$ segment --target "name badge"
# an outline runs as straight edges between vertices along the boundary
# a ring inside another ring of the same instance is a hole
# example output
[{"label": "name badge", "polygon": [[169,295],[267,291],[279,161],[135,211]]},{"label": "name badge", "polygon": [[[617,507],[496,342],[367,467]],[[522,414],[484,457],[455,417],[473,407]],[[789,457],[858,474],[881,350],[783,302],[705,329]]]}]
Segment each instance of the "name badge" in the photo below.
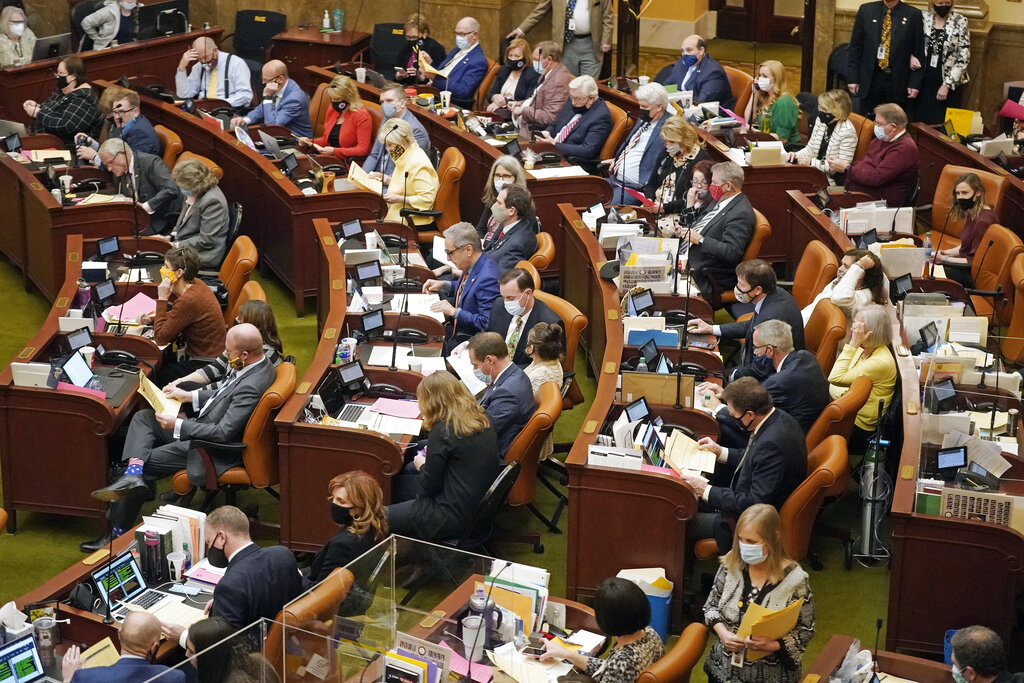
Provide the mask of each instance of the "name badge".
[{"label": "name badge", "polygon": [[938,62],[938,56],[937,54],[933,54],[930,59],[929,63],[931,68],[937,68]]},{"label": "name badge", "polygon": [[880,45],[877,52],[877,59],[882,60],[886,58],[886,49],[884,45]]},{"label": "name badge", "polygon": [[570,18],[568,22],[568,26],[569,30],[575,32],[576,28],[576,23],[574,18]]}]

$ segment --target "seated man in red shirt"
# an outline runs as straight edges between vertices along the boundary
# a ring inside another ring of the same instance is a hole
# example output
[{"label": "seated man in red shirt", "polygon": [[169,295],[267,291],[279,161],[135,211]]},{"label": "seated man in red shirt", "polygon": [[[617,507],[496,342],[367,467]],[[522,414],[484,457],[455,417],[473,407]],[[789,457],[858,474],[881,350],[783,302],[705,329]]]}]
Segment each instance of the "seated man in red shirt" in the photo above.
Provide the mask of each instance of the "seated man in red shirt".
[{"label": "seated man in red shirt", "polygon": [[919,177],[919,153],[915,143],[906,130],[908,120],[904,110],[899,106],[891,103],[878,105],[874,110],[875,116],[874,133],[876,139],[871,142],[864,157],[850,164],[835,158],[829,158],[828,163],[833,172],[846,174],[845,189],[852,192],[864,192],[877,199],[884,199],[890,208],[908,205]]}]

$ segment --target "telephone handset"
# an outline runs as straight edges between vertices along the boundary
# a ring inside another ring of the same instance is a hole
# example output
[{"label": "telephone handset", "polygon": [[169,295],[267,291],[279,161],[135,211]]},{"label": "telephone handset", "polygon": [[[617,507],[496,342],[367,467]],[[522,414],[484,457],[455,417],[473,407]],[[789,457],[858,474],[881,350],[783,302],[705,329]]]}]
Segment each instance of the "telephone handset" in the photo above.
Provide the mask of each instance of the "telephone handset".
[{"label": "telephone handset", "polygon": [[385,234],[381,236],[386,247],[391,248],[406,248],[408,240],[397,235]]},{"label": "telephone handset", "polygon": [[690,320],[694,320],[699,319],[699,316],[693,313],[688,313],[681,309],[672,309],[664,312],[663,315],[666,321],[666,326],[671,327],[676,327],[681,326]]},{"label": "telephone handset", "polygon": [[386,333],[385,336],[388,337],[393,334],[397,339],[397,343],[417,345],[429,342],[429,336],[424,332],[420,330],[412,328],[400,328],[392,333]]},{"label": "telephone handset", "polygon": [[101,353],[99,359],[102,364],[118,366],[121,365],[128,365],[135,366],[139,361],[137,356],[129,352],[121,350],[109,350]]},{"label": "telephone handset", "polygon": [[371,385],[364,391],[363,395],[368,398],[380,398],[403,399],[408,398],[408,393],[393,385],[384,383],[376,383]]},{"label": "telephone handset", "polygon": [[387,287],[390,291],[402,293],[418,293],[422,291],[423,285],[418,279],[412,278],[399,278],[387,284]]}]

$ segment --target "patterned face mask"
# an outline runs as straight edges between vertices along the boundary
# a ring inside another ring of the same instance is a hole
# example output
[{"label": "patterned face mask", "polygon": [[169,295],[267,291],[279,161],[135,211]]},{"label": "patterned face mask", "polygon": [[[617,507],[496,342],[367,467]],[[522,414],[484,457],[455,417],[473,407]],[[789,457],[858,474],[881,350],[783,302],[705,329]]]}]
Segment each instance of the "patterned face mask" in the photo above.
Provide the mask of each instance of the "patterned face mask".
[{"label": "patterned face mask", "polygon": [[404,146],[396,145],[389,148],[389,153],[392,159],[396,161],[405,153],[406,149]]}]

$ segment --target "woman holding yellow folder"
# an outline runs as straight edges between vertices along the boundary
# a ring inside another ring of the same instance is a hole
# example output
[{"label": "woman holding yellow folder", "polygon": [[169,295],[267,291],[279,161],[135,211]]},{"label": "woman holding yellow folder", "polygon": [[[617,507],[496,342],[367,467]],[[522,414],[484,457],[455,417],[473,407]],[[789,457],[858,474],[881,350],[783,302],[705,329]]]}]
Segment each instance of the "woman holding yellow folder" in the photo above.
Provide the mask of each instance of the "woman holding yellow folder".
[{"label": "woman holding yellow folder", "polygon": [[[783,544],[780,517],[773,506],[765,504],[756,504],[746,509],[737,521],[732,550],[723,557],[710,594],[704,606],[705,621],[717,637],[705,661],[704,670],[711,682],[740,681],[751,683],[795,683],[801,679],[801,662],[803,654],[814,633],[814,606],[806,572],[786,554]],[[754,604],[771,611],[778,611],[802,600],[795,626],[777,639],[761,636],[738,637],[737,633],[748,610]]]}]

